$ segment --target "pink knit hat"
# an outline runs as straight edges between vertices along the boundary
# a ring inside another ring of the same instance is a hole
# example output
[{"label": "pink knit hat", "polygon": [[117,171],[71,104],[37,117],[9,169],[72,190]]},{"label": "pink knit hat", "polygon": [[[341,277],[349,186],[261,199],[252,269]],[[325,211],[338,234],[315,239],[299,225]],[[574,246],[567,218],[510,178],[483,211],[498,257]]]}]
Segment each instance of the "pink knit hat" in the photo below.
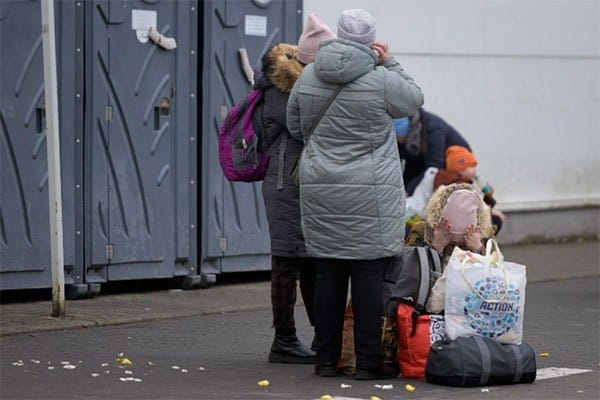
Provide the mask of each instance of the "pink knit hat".
[{"label": "pink knit hat", "polygon": [[460,189],[453,192],[448,198],[440,216],[447,218],[451,228],[452,241],[456,243],[462,243],[464,240],[464,235],[469,225],[477,226],[477,212],[480,205],[480,201],[476,194],[471,191],[463,189]]},{"label": "pink knit hat", "polygon": [[336,38],[336,36],[322,19],[315,13],[310,13],[303,31],[298,42],[298,52],[297,59],[304,64],[308,64],[313,62],[318,51],[319,45],[322,41]]}]

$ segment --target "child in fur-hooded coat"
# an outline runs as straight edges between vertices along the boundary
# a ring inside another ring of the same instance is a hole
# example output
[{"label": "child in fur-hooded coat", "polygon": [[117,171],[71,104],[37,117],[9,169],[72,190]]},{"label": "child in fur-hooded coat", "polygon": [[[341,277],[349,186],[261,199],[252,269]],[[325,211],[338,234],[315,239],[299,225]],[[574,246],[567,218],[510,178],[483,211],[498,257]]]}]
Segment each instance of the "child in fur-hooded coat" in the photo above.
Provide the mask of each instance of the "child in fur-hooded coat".
[{"label": "child in fur-hooded coat", "polygon": [[[443,268],[445,268],[454,249],[457,246],[463,249],[482,254],[486,251],[484,245],[488,238],[493,237],[493,228],[491,222],[489,206],[485,203],[480,191],[471,184],[463,183],[443,185],[436,190],[427,205],[425,211],[425,220],[423,226],[423,235],[425,244],[436,249],[440,255]],[[427,312],[438,313],[444,309],[445,280],[443,275],[432,288],[430,296],[426,306]],[[412,238],[417,238],[416,233]]]},{"label": "child in fur-hooded coat", "polygon": [[[452,243],[447,236],[447,224],[444,222],[448,219],[442,214],[450,196],[457,190],[466,190],[476,195],[479,203],[477,208],[475,220],[480,240],[482,244],[494,235],[490,217],[490,208],[484,201],[478,190],[472,184],[462,183],[457,183],[453,184],[440,186],[434,193],[430,199],[425,209],[425,220],[417,223],[412,226],[405,242],[406,245],[415,246],[426,246],[433,247],[441,254],[443,266],[452,253],[454,246],[458,245],[464,248],[464,243]],[[478,246],[470,250],[475,251],[480,250],[482,246]],[[436,236],[436,227],[438,232]]]},{"label": "child in fur-hooded coat", "polygon": [[[459,184],[442,185],[435,191],[427,205],[425,211],[424,239],[426,244],[433,247],[441,253],[450,255],[455,245],[467,247],[465,241],[457,240],[450,240],[447,236],[441,237],[444,232],[445,222],[449,219],[445,214],[445,209],[452,194],[459,190],[464,190],[470,192],[477,201],[476,213],[473,217],[473,221],[476,228],[480,237],[479,242],[484,242],[493,236],[493,228],[491,224],[490,209],[479,192],[473,185],[464,183],[458,183]],[[482,249],[479,245],[475,248],[468,248],[468,250],[477,251]],[[472,230],[465,233],[466,237]],[[436,234],[436,229],[440,234]]]}]

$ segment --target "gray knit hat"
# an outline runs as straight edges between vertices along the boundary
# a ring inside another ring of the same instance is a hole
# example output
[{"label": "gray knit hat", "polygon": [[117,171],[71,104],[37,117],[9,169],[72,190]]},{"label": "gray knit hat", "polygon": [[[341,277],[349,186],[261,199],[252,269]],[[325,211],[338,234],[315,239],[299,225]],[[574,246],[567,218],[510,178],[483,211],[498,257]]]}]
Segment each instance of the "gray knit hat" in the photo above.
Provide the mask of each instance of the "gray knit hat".
[{"label": "gray knit hat", "polygon": [[376,36],[376,22],[373,16],[366,11],[361,9],[350,9],[342,12],[337,25],[337,34],[339,38],[345,39],[360,43],[369,46],[375,42]]}]

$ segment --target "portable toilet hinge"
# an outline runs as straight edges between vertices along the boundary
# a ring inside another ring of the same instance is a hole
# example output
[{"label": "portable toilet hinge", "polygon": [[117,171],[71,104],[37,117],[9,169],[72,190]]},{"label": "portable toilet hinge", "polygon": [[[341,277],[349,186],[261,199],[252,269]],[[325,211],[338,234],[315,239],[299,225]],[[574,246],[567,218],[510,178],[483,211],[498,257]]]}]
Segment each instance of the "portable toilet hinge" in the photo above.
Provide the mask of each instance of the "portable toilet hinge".
[{"label": "portable toilet hinge", "polygon": [[227,250],[227,239],[225,238],[220,238],[219,243],[219,250],[223,253],[225,253]]},{"label": "portable toilet hinge", "polygon": [[113,121],[113,110],[112,106],[106,106],[105,109],[105,120],[111,122]]},{"label": "portable toilet hinge", "polygon": [[114,253],[114,245],[112,244],[106,244],[105,249],[105,251],[106,259],[111,260],[113,259]]}]

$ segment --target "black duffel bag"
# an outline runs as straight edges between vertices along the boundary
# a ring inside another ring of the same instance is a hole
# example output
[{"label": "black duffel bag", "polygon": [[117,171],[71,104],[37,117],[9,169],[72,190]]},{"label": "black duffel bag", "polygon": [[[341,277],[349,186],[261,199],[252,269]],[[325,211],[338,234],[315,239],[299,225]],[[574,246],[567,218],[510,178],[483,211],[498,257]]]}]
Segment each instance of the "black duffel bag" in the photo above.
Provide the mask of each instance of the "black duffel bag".
[{"label": "black duffel bag", "polygon": [[536,363],[535,354],[531,346],[523,342],[519,345],[501,344],[491,339],[484,337],[474,336],[472,337],[460,337],[452,341],[448,340],[441,340],[432,344],[427,361],[425,376],[427,382],[436,384],[462,387],[473,386],[513,384],[534,382],[536,378]]}]

